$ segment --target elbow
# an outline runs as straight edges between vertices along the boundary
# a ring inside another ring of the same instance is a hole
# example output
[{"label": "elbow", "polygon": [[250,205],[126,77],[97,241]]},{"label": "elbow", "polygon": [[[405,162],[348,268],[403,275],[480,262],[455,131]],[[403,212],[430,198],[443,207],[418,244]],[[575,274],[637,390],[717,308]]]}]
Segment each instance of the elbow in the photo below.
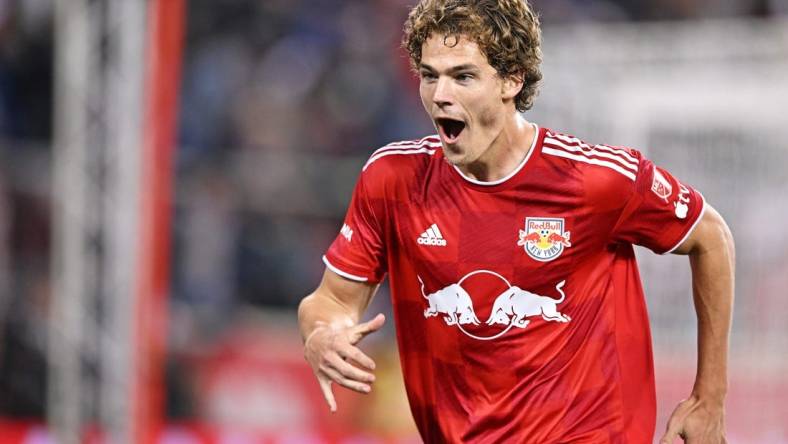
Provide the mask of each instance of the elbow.
[{"label": "elbow", "polygon": [[313,302],[314,297],[314,293],[310,293],[310,294],[306,296],[300,301],[298,305],[297,314],[299,322],[303,321],[304,318],[308,313]]},{"label": "elbow", "polygon": [[701,232],[698,240],[692,253],[698,254],[721,253],[727,256],[732,267],[735,262],[735,243],[733,235],[729,227],[723,217],[714,208],[709,205],[703,217]]},{"label": "elbow", "polygon": [[723,219],[722,224],[723,225],[721,229],[723,232],[724,241],[726,246],[732,263],[735,263],[735,243],[734,238],[727,224],[726,224]]},{"label": "elbow", "polygon": [[721,215],[717,211],[710,207],[714,215],[714,229],[716,233],[717,242],[727,251],[732,262],[735,258],[735,243],[733,235],[729,227]]}]

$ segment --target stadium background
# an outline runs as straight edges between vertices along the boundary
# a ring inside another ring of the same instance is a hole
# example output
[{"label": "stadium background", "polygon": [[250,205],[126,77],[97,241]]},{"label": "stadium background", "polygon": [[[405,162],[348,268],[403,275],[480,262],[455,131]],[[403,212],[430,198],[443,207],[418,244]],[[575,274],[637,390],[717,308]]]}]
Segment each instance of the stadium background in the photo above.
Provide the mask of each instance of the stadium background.
[{"label": "stadium background", "polygon": [[[106,72],[102,89],[86,82],[89,101],[120,93],[116,102],[141,109],[84,107],[87,125],[86,158],[76,159],[58,144],[58,130],[77,117],[59,107],[63,77],[73,68],[103,69],[86,62],[112,56],[105,42],[75,53],[64,33],[89,34],[91,20],[74,27],[56,27],[67,11],[103,11],[105,35],[120,27],[136,38],[149,35],[150,22],[132,14],[139,1],[0,0],[0,442],[49,442],[57,432],[61,442],[76,442],[76,429],[96,439],[104,430],[118,442],[145,441],[129,430],[146,423],[160,442],[417,442],[402,390],[391,323],[363,345],[382,363],[373,395],[365,397],[338,389],[340,413],[330,416],[302,356],[295,320],[295,305],[317,284],[324,268],[319,258],[338,231],[355,180],[368,153],[389,141],[418,137],[432,131],[418,100],[417,85],[397,44],[410,0],[343,1],[335,0],[197,0],[186,3],[182,58],[161,58],[158,66],[181,66],[170,73],[180,80],[174,159],[171,170],[172,200],[163,223],[169,277],[162,300],[166,321],[152,327],[166,343],[164,358],[151,360],[163,376],[128,385],[123,363],[151,356],[143,345],[112,335],[134,319],[132,282],[121,271],[134,263],[106,263],[110,258],[139,257],[140,234],[122,236],[151,178],[138,170],[137,144],[109,154],[104,148],[134,132],[116,122],[147,118],[140,91],[124,87],[145,74],[150,57]],[[727,219],[737,241],[737,287],[727,418],[730,443],[788,443],[788,345],[788,233],[788,145],[788,3],[782,0],[615,0],[599,1],[533,1],[543,20],[545,79],[529,120],[593,141],[637,147],[662,166],[698,188]],[[695,368],[695,327],[686,257],[661,257],[639,250],[654,335],[660,431],[670,410],[690,390]],[[59,210],[73,201],[81,202],[82,229],[90,246],[71,257]],[[164,400],[165,427],[138,418],[123,400],[131,395]],[[63,278],[76,266],[88,280],[79,306],[62,299]],[[84,180],[79,187],[60,186],[58,168],[81,162]],[[143,176],[129,193],[116,193],[126,168]],[[369,312],[389,312],[388,291],[382,289]],[[64,381],[77,381],[79,390],[63,391]],[[96,215],[90,198],[106,199]],[[104,233],[122,233],[113,241]]]}]

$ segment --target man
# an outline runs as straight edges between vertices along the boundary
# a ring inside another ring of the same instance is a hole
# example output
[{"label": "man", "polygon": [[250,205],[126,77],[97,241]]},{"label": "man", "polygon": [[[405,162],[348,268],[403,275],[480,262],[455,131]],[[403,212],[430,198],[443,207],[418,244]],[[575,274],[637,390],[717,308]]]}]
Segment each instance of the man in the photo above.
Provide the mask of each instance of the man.
[{"label": "man", "polygon": [[655,425],[655,390],[648,318],[632,245],[643,245],[658,253],[689,254],[698,322],[698,372],[690,396],[675,409],[661,442],[670,443],[680,436],[688,443],[725,443],[723,419],[727,379],[727,355],[733,296],[733,241],[725,222],[697,191],[656,166],[634,149],[591,144],[526,121],[520,113],[530,109],[540,77],[539,21],[525,0],[423,0],[409,13],[403,42],[421,79],[420,97],[439,134],[414,141],[392,143],[372,153],[359,177],[342,230],[323,258],[327,268],[320,286],[298,307],[306,358],[312,366],[331,411],[337,410],[330,384],[335,383],[364,394],[372,390],[374,362],[355,346],[364,336],[382,327],[383,315],[358,323],[382,279],[389,274],[401,362],[412,413],[424,442],[545,443],[652,443]]}]

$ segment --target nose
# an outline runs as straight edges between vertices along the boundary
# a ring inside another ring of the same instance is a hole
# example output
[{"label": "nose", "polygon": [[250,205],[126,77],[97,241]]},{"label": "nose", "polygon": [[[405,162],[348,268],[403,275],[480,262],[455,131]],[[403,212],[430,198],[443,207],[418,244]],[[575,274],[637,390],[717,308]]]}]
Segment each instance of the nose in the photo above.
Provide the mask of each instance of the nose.
[{"label": "nose", "polygon": [[441,76],[438,80],[433,96],[433,101],[439,108],[444,108],[453,104],[453,99],[451,82],[450,78]]}]

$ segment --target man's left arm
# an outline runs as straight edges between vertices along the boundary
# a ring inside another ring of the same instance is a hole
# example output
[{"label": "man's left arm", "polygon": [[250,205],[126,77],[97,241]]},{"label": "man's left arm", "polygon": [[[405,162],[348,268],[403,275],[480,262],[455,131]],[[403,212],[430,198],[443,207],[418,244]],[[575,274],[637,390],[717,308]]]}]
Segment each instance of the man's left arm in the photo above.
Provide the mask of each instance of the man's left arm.
[{"label": "man's left arm", "polygon": [[695,384],[689,398],[679,403],[670,418],[660,444],[672,444],[677,436],[691,444],[712,444],[727,443],[724,427],[724,403],[728,385],[727,376],[727,364],[734,294],[735,249],[732,235],[726,223],[716,210],[707,204],[704,214],[688,238],[673,253],[689,255],[692,274],[693,298],[698,321],[698,360]]}]

